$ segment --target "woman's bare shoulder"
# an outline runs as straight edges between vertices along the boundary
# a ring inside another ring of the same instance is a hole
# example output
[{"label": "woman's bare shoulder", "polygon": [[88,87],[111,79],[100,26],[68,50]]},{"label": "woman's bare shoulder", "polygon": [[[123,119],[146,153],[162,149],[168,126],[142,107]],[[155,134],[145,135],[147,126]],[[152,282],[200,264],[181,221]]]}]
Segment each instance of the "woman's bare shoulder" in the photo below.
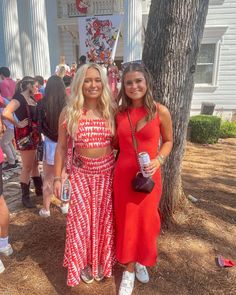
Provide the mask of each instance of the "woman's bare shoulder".
[{"label": "woman's bare shoulder", "polygon": [[159,115],[160,121],[162,124],[166,122],[171,122],[171,117],[170,113],[168,109],[165,105],[158,103],[157,104],[157,110]]},{"label": "woman's bare shoulder", "polygon": [[157,109],[160,116],[165,116],[170,114],[170,113],[167,107],[164,105],[160,103],[157,103]]}]

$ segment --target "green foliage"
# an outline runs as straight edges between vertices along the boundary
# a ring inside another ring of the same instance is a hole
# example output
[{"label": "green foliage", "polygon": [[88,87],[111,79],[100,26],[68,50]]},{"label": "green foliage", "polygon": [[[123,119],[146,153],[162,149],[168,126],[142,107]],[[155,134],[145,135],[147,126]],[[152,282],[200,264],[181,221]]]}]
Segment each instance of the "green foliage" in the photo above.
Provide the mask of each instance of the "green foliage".
[{"label": "green foliage", "polygon": [[204,144],[205,143],[215,143],[219,140],[221,122],[221,118],[217,117],[218,116],[204,115],[198,115],[190,118],[189,124],[190,130],[190,139],[192,142]]},{"label": "green foliage", "polygon": [[236,122],[232,122],[226,121],[227,122],[222,122],[220,129],[220,137],[223,138],[235,138],[236,136]]}]

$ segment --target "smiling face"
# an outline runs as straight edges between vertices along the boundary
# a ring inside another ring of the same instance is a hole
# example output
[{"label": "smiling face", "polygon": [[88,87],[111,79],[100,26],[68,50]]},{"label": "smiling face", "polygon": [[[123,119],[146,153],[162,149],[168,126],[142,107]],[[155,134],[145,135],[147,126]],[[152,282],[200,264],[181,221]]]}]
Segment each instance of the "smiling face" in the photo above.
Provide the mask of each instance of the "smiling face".
[{"label": "smiling face", "polygon": [[88,69],[85,76],[84,82],[82,88],[83,94],[85,98],[92,99],[96,99],[100,98],[102,94],[103,88],[102,82],[100,74],[98,70],[94,68],[88,68]]},{"label": "smiling face", "polygon": [[124,84],[125,94],[133,101],[138,101],[143,102],[144,97],[147,91],[147,84],[144,76],[142,72],[136,71],[126,72],[124,79]]}]

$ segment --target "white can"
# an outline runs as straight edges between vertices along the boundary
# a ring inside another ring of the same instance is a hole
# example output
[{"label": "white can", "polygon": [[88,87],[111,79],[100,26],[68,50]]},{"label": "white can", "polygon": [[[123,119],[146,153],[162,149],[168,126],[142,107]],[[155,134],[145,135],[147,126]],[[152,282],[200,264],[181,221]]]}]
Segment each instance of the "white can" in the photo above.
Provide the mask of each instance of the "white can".
[{"label": "white can", "polygon": [[144,168],[145,165],[150,163],[150,158],[148,153],[146,152],[141,152],[138,154],[138,158],[141,169],[142,175],[145,177],[149,177],[149,174],[146,173],[143,168]]},{"label": "white can", "polygon": [[71,192],[71,183],[68,177],[67,177],[62,184],[61,193],[61,200],[64,202],[68,202],[70,200]]}]

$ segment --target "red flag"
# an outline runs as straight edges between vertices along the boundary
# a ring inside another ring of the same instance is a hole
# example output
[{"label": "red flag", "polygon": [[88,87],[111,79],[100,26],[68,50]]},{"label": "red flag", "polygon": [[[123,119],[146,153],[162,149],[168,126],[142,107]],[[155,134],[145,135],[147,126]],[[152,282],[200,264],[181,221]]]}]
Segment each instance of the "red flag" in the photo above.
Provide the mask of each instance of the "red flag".
[{"label": "red flag", "polygon": [[76,0],[76,6],[78,11],[83,14],[87,14],[88,5],[85,3],[88,1],[82,0]]}]

